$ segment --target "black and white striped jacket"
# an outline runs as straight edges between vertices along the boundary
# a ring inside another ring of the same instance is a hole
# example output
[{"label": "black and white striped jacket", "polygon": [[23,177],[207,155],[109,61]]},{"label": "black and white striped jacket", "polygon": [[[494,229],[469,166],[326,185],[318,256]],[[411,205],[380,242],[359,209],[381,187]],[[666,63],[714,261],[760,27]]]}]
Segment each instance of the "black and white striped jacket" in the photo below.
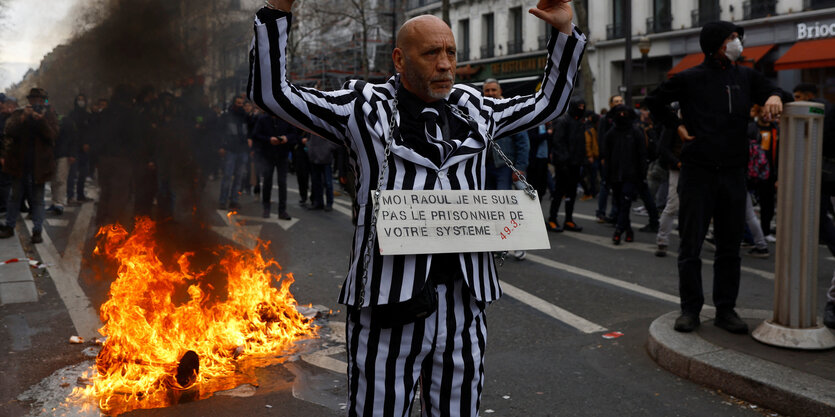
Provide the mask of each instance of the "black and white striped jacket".
[{"label": "black and white striped jacket", "polygon": [[[349,81],[342,90],[325,92],[290,84],[286,71],[286,52],[291,16],[281,11],[262,9],[255,17],[255,35],[250,54],[249,97],[266,111],[276,114],[299,127],[347,147],[356,175],[357,201],[359,208],[349,270],[339,298],[340,303],[357,306],[362,282],[364,258],[373,210],[370,191],[376,187],[388,136],[397,77],[383,84],[372,84],[361,81]],[[456,84],[447,100],[448,104],[471,116],[477,123],[467,122],[471,126],[469,137],[457,143],[456,148],[440,166],[415,152],[403,141],[393,140],[385,189],[484,189],[488,131],[498,137],[526,130],[559,116],[567,108],[586,41],[585,36],[575,28],[571,36],[553,30],[548,45],[549,56],[539,93],[505,99],[484,98],[480,91],[468,85]],[[405,301],[419,293],[426,281],[432,260],[432,255],[381,256],[376,243],[369,268],[363,307]],[[459,258],[465,281],[478,301],[493,302],[502,294],[491,253],[460,253]]]}]

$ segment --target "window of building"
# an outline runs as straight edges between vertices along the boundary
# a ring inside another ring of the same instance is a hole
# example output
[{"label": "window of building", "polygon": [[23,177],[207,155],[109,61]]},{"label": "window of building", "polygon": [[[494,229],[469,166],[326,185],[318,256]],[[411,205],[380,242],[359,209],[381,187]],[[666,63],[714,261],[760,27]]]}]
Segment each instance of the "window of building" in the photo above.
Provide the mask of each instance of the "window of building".
[{"label": "window of building", "polygon": [[691,25],[694,27],[702,27],[705,23],[713,21],[720,20],[720,16],[721,8],[720,10],[719,0],[699,0],[698,5],[698,9],[691,11],[691,18],[692,20]]},{"label": "window of building", "polygon": [[607,39],[615,39],[624,37],[625,21],[624,22],[625,13],[625,9],[627,2],[624,0],[612,0],[613,8],[612,7],[613,14],[613,19],[611,24],[607,25]]},{"label": "window of building", "polygon": [[484,14],[482,18],[482,38],[485,42],[481,47],[481,58],[490,58],[494,56],[495,45],[494,32],[494,13]]},{"label": "window of building", "polygon": [[509,16],[508,20],[509,28],[509,35],[507,49],[507,53],[510,54],[521,53],[523,48],[522,25],[522,11],[521,7],[516,7],[509,9]]},{"label": "window of building", "polygon": [[657,33],[666,32],[672,30],[671,0],[653,0],[653,16],[647,18],[647,33]]},{"label": "window of building", "polygon": [[835,0],[804,0],[804,10],[813,10],[827,8],[831,7],[835,7]]},{"label": "window of building", "polygon": [[743,15],[744,20],[755,19],[776,15],[776,6],[777,0],[751,0],[743,2]]},{"label": "window of building", "polygon": [[470,58],[470,23],[469,19],[460,19],[458,26],[458,61],[468,61]]}]

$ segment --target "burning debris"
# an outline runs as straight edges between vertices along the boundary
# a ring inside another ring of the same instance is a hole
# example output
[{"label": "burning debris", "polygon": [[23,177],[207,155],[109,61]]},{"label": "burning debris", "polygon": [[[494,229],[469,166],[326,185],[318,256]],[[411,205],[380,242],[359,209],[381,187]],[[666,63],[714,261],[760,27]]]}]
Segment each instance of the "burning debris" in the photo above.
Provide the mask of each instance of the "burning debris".
[{"label": "burning debris", "polygon": [[[195,253],[184,253],[176,257],[176,265],[166,265],[154,236],[155,223],[148,219],[138,219],[133,234],[118,226],[105,226],[99,232],[100,241],[95,253],[118,262],[118,276],[111,286],[109,300],[102,305],[101,314],[104,325],[100,331],[106,338],[96,359],[96,375],[89,376],[90,386],[77,389],[73,394],[78,398],[96,398],[101,410],[109,414],[117,414],[135,409],[164,407],[179,402],[207,397],[218,391],[236,387],[247,380],[247,359],[275,357],[290,348],[293,342],[315,333],[312,321],[299,313],[289,287],[293,281],[292,274],[273,273],[281,267],[273,260],[265,260],[262,256],[263,244],[254,250],[242,250],[230,247],[218,248],[214,253],[221,258],[206,270],[194,270],[190,261]],[[208,276],[225,275],[226,283],[210,282]]]}]

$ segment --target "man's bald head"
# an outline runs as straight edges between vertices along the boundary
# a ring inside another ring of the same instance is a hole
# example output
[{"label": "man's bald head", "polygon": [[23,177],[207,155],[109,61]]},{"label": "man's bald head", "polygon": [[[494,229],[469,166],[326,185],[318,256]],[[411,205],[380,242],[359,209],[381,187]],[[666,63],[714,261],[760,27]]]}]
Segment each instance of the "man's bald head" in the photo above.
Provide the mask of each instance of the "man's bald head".
[{"label": "man's bald head", "polygon": [[451,29],[443,20],[433,15],[421,15],[412,18],[403,23],[396,35],[396,47],[402,49],[410,47],[414,42],[414,40],[427,33],[437,33],[437,31],[447,31],[451,34]]},{"label": "man's bald head", "polygon": [[393,50],[392,56],[395,68],[400,75],[404,87],[424,101],[430,102],[445,98],[449,95],[453,85],[456,65],[456,56],[457,52],[454,37],[451,29],[442,19],[432,15],[421,15],[406,21],[401,27],[397,34],[397,47]]}]

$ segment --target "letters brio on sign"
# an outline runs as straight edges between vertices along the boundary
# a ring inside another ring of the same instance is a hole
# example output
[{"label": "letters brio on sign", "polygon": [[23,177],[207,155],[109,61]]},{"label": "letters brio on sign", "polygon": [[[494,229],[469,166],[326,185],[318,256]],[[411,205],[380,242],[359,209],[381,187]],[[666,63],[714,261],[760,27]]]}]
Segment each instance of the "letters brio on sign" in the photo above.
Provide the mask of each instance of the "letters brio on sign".
[{"label": "letters brio on sign", "polygon": [[835,36],[835,22],[831,23],[825,23],[815,22],[814,24],[800,23],[797,24],[797,40],[801,40],[823,38]]}]

